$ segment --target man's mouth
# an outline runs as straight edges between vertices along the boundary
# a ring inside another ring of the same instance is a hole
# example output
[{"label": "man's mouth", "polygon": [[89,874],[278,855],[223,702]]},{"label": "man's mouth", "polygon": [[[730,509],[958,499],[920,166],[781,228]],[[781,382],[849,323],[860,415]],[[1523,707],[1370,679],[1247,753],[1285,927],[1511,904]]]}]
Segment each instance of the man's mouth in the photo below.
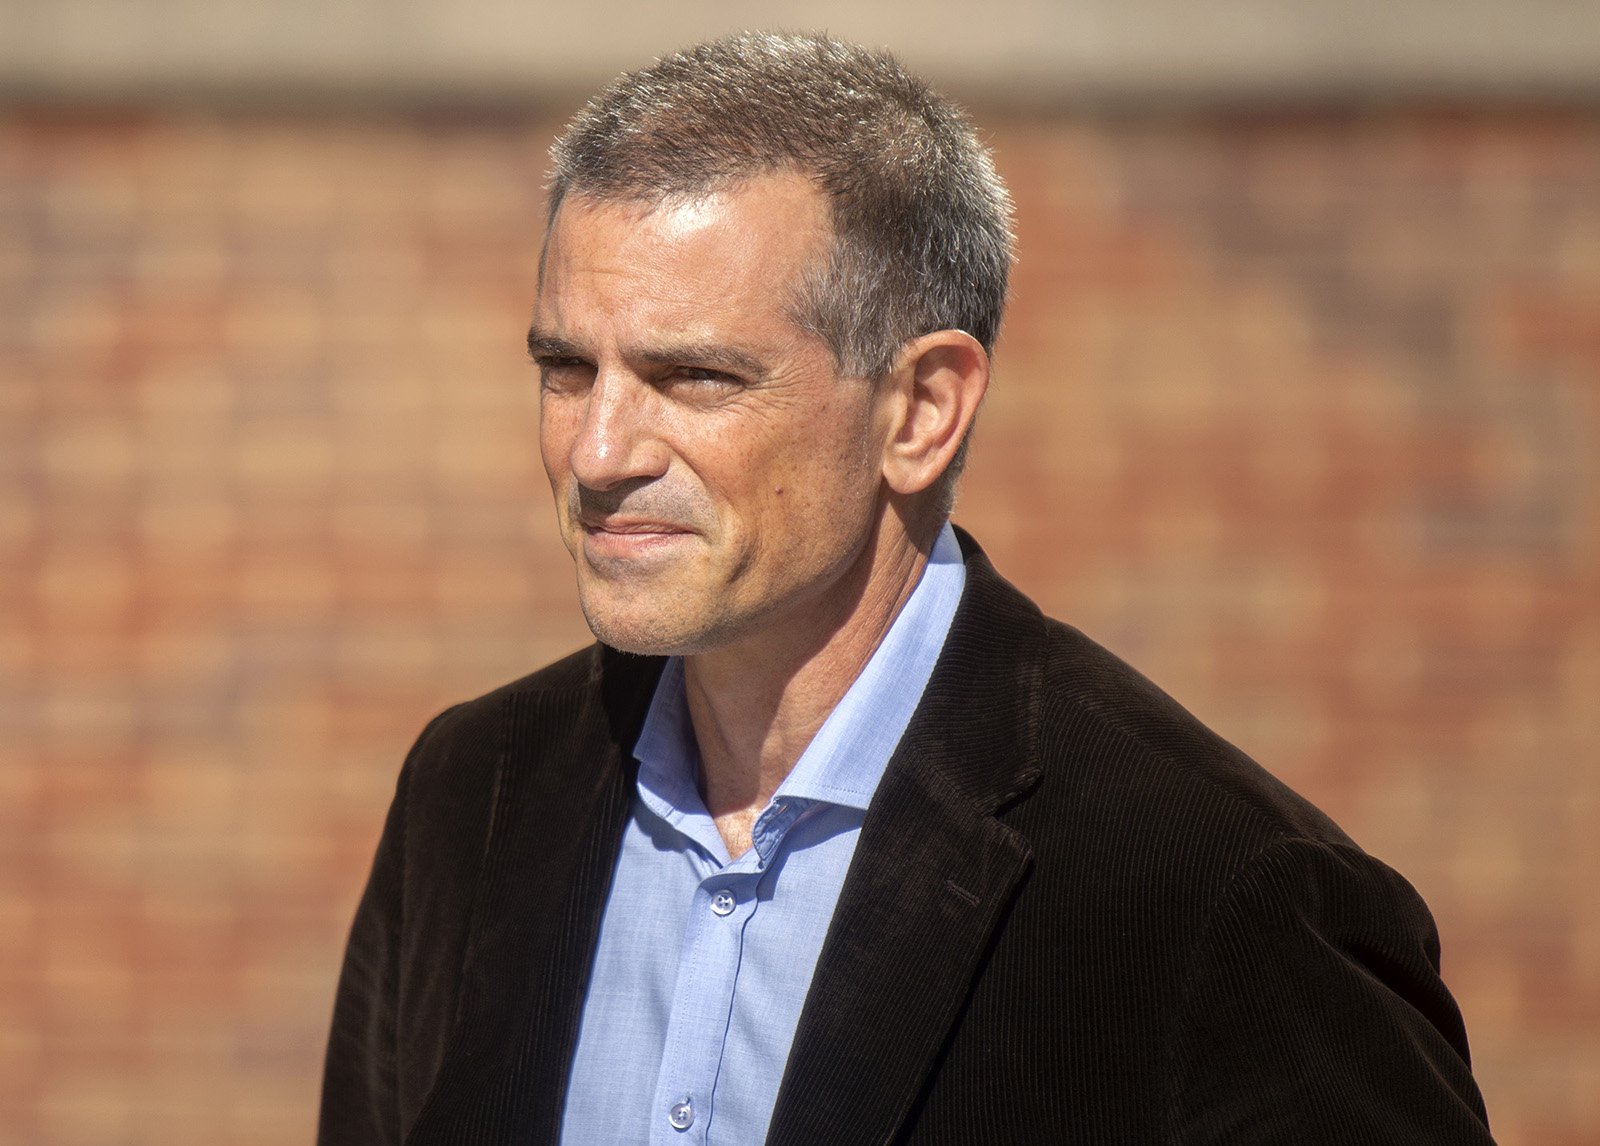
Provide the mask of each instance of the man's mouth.
[{"label": "man's mouth", "polygon": [[647,519],[614,517],[580,517],[579,521],[584,535],[583,548],[586,559],[592,563],[614,561],[631,562],[666,556],[694,535],[694,531],[678,523]]},{"label": "man's mouth", "polygon": [[585,532],[590,535],[603,534],[627,536],[687,534],[693,531],[677,523],[644,519],[613,517],[600,518],[580,516],[580,523]]}]

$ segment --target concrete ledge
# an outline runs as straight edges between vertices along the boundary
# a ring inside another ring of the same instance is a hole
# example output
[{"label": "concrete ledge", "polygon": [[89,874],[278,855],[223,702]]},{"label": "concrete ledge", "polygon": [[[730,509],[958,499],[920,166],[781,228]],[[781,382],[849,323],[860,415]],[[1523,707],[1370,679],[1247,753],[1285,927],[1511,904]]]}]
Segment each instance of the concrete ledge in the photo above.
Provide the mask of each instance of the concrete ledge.
[{"label": "concrete ledge", "polygon": [[1517,99],[1592,98],[1600,92],[1600,17],[1590,0],[1529,0],[1514,8],[1500,0],[1217,0],[1199,5],[1191,0],[995,0],[975,22],[970,4],[944,0],[866,6],[826,0],[805,5],[757,0],[732,13],[714,0],[687,0],[669,7],[635,0],[612,4],[518,0],[275,0],[16,0],[0,9],[0,91],[14,98],[147,101],[281,98],[299,92],[314,99],[521,102],[592,90],[603,79],[679,45],[747,26],[825,28],[847,38],[889,46],[944,87],[986,102],[1034,104],[1062,99],[1345,99],[1364,96]]}]

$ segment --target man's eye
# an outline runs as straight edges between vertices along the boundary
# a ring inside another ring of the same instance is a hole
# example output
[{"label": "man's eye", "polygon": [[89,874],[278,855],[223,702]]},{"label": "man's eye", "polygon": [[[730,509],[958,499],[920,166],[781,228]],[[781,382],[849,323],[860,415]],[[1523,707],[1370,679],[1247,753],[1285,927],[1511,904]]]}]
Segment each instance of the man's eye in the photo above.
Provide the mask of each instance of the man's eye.
[{"label": "man's eye", "polygon": [[545,390],[568,391],[587,386],[593,377],[593,367],[582,359],[567,357],[537,357],[536,362],[540,375],[541,385]]},{"label": "man's eye", "polygon": [[690,366],[681,366],[673,369],[668,376],[668,382],[705,383],[730,386],[741,385],[741,380],[735,376],[726,372],[710,368]]}]

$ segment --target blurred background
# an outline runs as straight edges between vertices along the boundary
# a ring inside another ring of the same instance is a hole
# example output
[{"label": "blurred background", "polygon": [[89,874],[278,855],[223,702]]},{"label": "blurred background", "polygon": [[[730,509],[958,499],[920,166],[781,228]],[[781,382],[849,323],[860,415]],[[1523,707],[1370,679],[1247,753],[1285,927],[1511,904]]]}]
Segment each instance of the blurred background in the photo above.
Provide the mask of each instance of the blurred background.
[{"label": "blurred background", "polygon": [[1017,199],[1021,260],[992,390],[957,515],[1023,590],[1128,659],[1339,820],[1365,847],[1409,875],[1434,909],[1498,1139],[1509,1145],[1600,1143],[1600,16],[1587,1],[1115,0],[884,3],[596,4],[518,0],[12,0],[0,10],[0,1143],[51,1145],[308,1142],[338,957],[403,752],[429,715],[586,642],[536,454],[536,381],[521,345],[534,287],[545,148],[560,123],[608,76],[690,41],[743,26],[817,27],[893,49],[973,110]]}]

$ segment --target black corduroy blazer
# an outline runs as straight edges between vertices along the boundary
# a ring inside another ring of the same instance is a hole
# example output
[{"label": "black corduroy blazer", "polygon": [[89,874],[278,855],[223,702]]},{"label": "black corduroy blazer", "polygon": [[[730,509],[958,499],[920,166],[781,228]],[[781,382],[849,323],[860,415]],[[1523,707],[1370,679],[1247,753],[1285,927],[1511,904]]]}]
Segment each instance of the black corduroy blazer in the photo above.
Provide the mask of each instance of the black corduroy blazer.
[{"label": "black corduroy blazer", "polygon": [[[1333,824],[1127,666],[1076,631],[1042,616],[963,535],[968,584],[938,667],[871,803],[801,1017],[767,1140],[781,1146],[1026,1143],[1488,1143],[1460,1015],[1438,975],[1438,943],[1428,910],[1403,878],[1362,852]],[[585,988],[633,782],[631,750],[663,662],[594,647],[434,719],[408,756],[346,953],[327,1056],[319,1139],[323,1146],[525,1146],[555,1142]]]}]

